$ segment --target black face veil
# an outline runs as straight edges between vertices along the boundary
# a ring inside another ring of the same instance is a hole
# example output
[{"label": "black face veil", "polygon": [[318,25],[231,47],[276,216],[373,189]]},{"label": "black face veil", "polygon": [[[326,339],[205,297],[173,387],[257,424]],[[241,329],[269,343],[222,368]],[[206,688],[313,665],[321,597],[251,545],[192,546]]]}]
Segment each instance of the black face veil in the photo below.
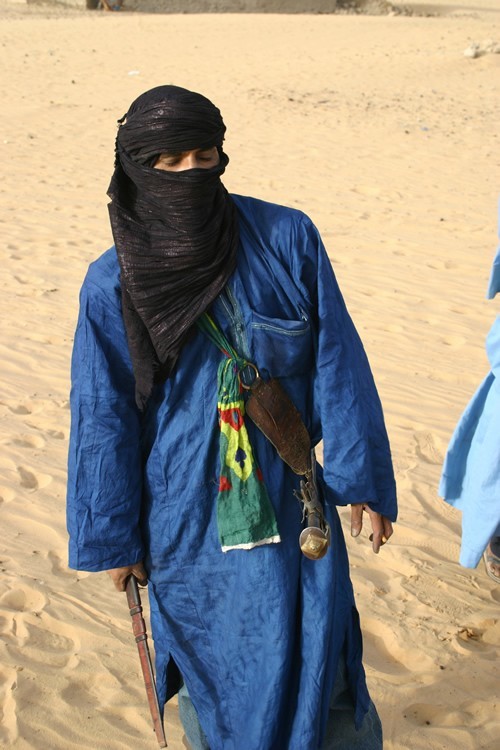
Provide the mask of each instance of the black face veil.
[{"label": "black face veil", "polygon": [[[169,377],[194,323],[216,298],[235,269],[238,240],[237,210],[220,180],[229,159],[222,149],[225,127],[219,111],[206,97],[175,86],[160,86],[140,96],[121,120],[117,136],[115,170],[108,190],[110,219],[121,270],[123,314],[136,383],[136,399],[140,410],[144,408],[155,382]],[[213,168],[172,172],[152,168],[157,158],[162,152],[179,152],[217,146],[220,162]]]}]

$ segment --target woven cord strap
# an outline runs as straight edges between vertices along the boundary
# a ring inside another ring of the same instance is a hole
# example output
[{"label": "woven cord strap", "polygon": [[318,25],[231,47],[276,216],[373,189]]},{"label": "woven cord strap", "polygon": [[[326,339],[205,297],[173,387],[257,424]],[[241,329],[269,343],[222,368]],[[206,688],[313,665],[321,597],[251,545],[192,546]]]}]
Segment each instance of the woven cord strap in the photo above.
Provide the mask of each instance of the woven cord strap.
[{"label": "woven cord strap", "polygon": [[218,406],[220,433],[220,467],[219,490],[217,502],[217,519],[221,548],[225,552],[231,549],[250,549],[254,547],[280,541],[274,510],[270,501],[261,471],[256,462],[244,420],[245,408],[239,376],[240,372],[248,365],[247,361],[239,356],[210,316],[205,312],[196,324],[225,356],[218,367]]},{"label": "woven cord strap", "polygon": [[228,341],[211,316],[205,312],[197,321],[198,326],[212,342],[226,357],[231,358],[238,362],[241,362],[243,367],[247,364],[237,353]]}]

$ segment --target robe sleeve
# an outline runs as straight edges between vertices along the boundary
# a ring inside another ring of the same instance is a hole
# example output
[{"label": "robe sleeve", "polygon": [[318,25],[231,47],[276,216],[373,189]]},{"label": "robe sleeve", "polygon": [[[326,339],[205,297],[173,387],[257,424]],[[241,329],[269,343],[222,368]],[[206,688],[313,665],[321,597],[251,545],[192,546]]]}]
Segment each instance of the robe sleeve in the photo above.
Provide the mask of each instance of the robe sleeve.
[{"label": "robe sleeve", "polygon": [[119,288],[107,279],[96,279],[91,267],[80,293],[80,311],[75,337],[72,361],[71,426],[68,467],[67,520],[69,535],[69,566],[78,570],[96,571],[131,565],[143,559],[144,552],[139,526],[142,483],[142,465],[140,441],[140,414],[135,404],[133,377],[122,316]]},{"label": "robe sleeve", "polygon": [[333,492],[338,505],[366,503],[374,510],[395,521],[397,514],[396,490],[389,443],[381,404],[363,345],[348,312],[333,271],[332,266],[317,230],[305,216],[302,227],[302,252],[296,255],[295,263],[302,265],[297,271],[302,279],[303,290],[309,296],[311,316],[315,329],[316,360],[315,364],[313,421],[316,426],[317,437],[323,439],[324,459],[324,479]]}]

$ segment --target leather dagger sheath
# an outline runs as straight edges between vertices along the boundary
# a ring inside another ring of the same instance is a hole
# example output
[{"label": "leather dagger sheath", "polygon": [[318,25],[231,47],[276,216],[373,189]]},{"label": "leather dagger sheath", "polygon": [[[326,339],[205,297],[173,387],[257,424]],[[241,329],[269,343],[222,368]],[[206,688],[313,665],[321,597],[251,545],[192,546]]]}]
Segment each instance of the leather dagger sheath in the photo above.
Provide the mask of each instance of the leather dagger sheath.
[{"label": "leather dagger sheath", "polygon": [[131,575],[127,581],[126,590],[126,595],[132,621],[132,626],[139,654],[146,692],[154,728],[159,747],[167,747],[161,713],[159,705],[151,659],[147,639],[146,625],[142,614],[143,610],[136,577]]}]

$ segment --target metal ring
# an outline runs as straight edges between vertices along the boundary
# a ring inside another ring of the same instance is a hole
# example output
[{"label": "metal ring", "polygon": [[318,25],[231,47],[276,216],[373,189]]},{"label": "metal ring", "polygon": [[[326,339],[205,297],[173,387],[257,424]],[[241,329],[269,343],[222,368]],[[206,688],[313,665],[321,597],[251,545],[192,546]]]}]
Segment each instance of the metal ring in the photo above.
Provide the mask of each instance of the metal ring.
[{"label": "metal ring", "polygon": [[[239,382],[242,388],[246,390],[250,390],[252,386],[256,379],[260,378],[259,372],[257,368],[253,363],[247,362],[243,370],[238,372],[238,376]],[[255,377],[250,385],[244,384],[241,378],[241,373],[248,367],[253,369],[255,373]]]},{"label": "metal ring", "polygon": [[[382,546],[388,542],[390,540],[384,535],[382,535],[381,542],[381,546]],[[372,532],[369,537],[369,541],[372,542],[373,542],[374,535]]]}]

